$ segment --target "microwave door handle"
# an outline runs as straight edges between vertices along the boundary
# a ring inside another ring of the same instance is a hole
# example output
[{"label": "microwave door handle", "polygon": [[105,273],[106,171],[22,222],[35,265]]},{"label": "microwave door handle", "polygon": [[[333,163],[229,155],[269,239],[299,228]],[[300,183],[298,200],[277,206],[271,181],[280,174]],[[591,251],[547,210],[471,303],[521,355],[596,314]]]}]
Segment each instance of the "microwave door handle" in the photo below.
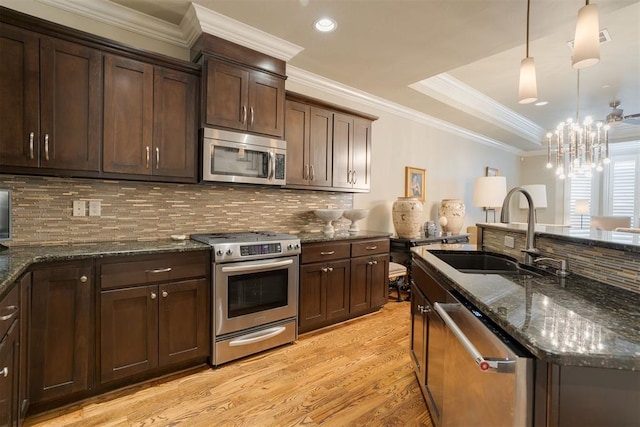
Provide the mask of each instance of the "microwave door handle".
[{"label": "microwave door handle", "polygon": [[253,263],[249,265],[227,266],[222,267],[221,271],[225,273],[240,273],[266,269],[282,267],[287,266],[293,264],[293,259],[286,259],[288,260],[274,261],[276,262],[268,261],[263,263],[259,262]]},{"label": "microwave door handle", "polygon": [[480,353],[466,336],[460,329],[453,319],[447,314],[446,307],[453,310],[464,309],[461,304],[443,304],[436,302],[434,306],[435,311],[440,315],[444,322],[472,358],[482,372],[514,372],[515,366],[515,360],[500,358],[485,357]]},{"label": "microwave door handle", "polygon": [[268,179],[272,181],[275,175],[275,157],[274,153],[270,151],[269,154],[269,166]]}]

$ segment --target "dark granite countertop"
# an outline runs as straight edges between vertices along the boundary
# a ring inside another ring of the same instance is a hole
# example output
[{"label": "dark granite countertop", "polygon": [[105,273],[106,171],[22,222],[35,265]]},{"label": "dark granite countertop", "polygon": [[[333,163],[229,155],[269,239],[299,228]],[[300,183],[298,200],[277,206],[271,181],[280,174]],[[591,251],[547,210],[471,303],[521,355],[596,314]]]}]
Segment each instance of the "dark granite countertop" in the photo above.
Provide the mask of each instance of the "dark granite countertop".
[{"label": "dark granite countertop", "polygon": [[426,262],[439,279],[460,293],[539,359],[562,365],[597,367],[640,371],[640,295],[572,274],[562,281],[554,276],[539,277],[473,274],[461,273],[429,252],[434,249],[455,250],[476,250],[475,245],[463,244],[417,246],[411,250]]},{"label": "dark granite countertop", "polygon": [[101,242],[91,243],[48,246],[28,246],[12,247],[0,253],[0,299],[10,290],[11,286],[31,264],[51,261],[61,261],[121,255],[136,255],[169,252],[182,252],[202,250],[210,250],[210,246],[190,240],[175,241],[167,239],[156,241]]},{"label": "dark granite countertop", "polygon": [[[548,226],[536,224],[535,229],[535,235],[549,237],[560,240],[591,246],[622,250],[636,253],[640,253],[640,233],[634,233],[618,231],[608,231],[555,226]],[[516,224],[512,223],[508,224],[498,223],[480,223],[476,227],[512,231],[521,233],[525,233],[527,229],[527,224]]]},{"label": "dark granite countertop", "polygon": [[387,238],[391,236],[391,233],[386,232],[368,231],[349,232],[347,231],[338,231],[333,234],[326,234],[321,232],[315,233],[302,233],[296,234],[300,239],[302,243],[327,242],[335,241],[354,240],[377,238]]}]

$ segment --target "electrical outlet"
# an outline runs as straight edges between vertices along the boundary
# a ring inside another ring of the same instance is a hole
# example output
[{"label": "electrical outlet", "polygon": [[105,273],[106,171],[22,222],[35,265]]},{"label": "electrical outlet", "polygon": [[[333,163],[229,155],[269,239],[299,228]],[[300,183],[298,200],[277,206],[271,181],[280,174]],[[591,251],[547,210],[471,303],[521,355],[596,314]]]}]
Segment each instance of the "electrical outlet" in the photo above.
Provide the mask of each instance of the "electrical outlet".
[{"label": "electrical outlet", "polygon": [[101,216],[101,201],[99,200],[90,200],[89,203],[89,216],[92,216],[97,217]]},{"label": "electrical outlet", "polygon": [[73,211],[72,215],[75,216],[86,216],[86,202],[81,200],[77,200],[73,201]]},{"label": "electrical outlet", "polygon": [[515,242],[514,237],[510,236],[505,236],[504,239],[504,245],[505,247],[514,248],[515,246]]}]

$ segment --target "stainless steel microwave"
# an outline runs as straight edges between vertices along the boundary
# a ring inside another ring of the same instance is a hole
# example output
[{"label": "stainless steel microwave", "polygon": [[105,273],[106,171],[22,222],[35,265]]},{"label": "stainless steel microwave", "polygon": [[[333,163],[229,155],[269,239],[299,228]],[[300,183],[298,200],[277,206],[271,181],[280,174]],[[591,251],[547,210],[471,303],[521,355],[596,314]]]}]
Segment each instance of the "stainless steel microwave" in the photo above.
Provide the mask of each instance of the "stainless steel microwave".
[{"label": "stainless steel microwave", "polygon": [[202,181],[211,181],[285,186],[286,170],[286,141],[277,139],[210,128],[203,128],[202,133]]}]

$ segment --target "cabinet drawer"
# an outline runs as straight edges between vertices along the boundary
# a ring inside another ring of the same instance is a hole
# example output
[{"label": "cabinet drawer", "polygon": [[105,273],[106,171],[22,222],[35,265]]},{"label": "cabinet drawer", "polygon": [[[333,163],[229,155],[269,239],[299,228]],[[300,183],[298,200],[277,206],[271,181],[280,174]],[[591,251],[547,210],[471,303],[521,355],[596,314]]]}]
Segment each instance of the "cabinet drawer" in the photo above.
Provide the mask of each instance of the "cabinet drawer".
[{"label": "cabinet drawer", "polygon": [[351,256],[354,257],[364,256],[378,254],[388,253],[390,248],[390,243],[389,239],[377,239],[375,240],[370,240],[359,242],[355,242],[351,244]]},{"label": "cabinet drawer", "polygon": [[18,317],[19,305],[19,293],[20,287],[17,283],[10,292],[4,297],[0,303],[0,342],[9,329],[13,322]]},{"label": "cabinet drawer", "polygon": [[128,257],[119,257],[112,260],[106,259],[100,266],[100,281],[101,289],[105,289],[177,280],[179,279],[201,277],[206,276],[209,269],[210,257],[208,251],[197,251],[199,252]]},{"label": "cabinet drawer", "polygon": [[326,243],[302,244],[301,261],[302,264],[314,262],[319,262],[337,259],[350,258],[350,242],[329,242]]}]

